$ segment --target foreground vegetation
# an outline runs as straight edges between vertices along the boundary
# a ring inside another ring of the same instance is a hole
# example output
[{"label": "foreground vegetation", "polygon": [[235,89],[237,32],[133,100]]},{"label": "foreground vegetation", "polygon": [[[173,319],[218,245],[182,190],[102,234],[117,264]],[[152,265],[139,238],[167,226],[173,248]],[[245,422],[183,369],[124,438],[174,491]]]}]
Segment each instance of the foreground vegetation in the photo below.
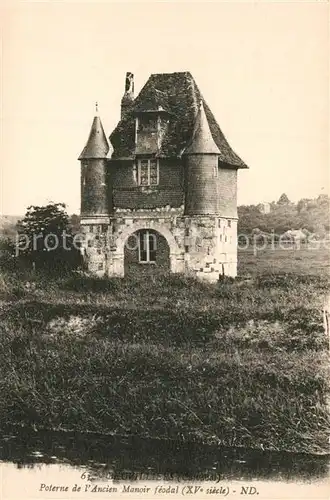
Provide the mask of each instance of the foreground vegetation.
[{"label": "foreground vegetation", "polygon": [[[327,452],[329,419],[327,400],[329,393],[329,378],[327,342],[323,326],[323,302],[329,290],[329,278],[323,273],[294,272],[294,262],[300,267],[305,260],[290,260],[290,266],[279,271],[274,253],[256,256],[243,254],[240,265],[241,278],[211,285],[178,276],[142,280],[94,279],[76,275],[57,277],[23,271],[3,275],[0,282],[1,301],[0,374],[0,427],[9,422],[33,427],[123,434],[197,441],[226,445],[316,453]],[[258,273],[254,258],[260,260],[271,272]],[[315,254],[313,262],[325,259],[325,254]]]}]

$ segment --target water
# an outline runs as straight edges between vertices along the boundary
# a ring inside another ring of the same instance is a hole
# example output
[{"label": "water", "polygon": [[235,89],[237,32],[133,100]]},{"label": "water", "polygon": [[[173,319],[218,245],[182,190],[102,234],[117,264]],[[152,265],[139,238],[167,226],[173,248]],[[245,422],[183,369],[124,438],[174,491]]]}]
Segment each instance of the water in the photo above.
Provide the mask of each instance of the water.
[{"label": "water", "polygon": [[[269,498],[283,498],[268,493],[275,490],[278,495],[283,487],[296,488],[287,495],[288,488],[282,491],[286,498],[309,498],[317,493],[316,498],[329,498],[326,488],[329,468],[329,456],[317,456],[242,449],[222,448],[191,443],[167,442],[151,439],[140,439],[136,437],[121,438],[101,435],[84,435],[72,432],[48,432],[8,428],[2,431],[0,439],[0,458],[4,498],[95,498],[95,492],[98,498],[127,495],[168,496],[182,495],[182,489],[187,483],[199,486],[204,491],[195,492],[198,497],[212,498],[216,496],[248,497]],[[174,492],[154,493],[156,485],[164,487]],[[132,488],[142,488],[141,493],[127,490],[128,485]],[[46,490],[51,486],[57,488],[62,487],[68,490]],[[253,489],[241,492],[242,486]]]}]

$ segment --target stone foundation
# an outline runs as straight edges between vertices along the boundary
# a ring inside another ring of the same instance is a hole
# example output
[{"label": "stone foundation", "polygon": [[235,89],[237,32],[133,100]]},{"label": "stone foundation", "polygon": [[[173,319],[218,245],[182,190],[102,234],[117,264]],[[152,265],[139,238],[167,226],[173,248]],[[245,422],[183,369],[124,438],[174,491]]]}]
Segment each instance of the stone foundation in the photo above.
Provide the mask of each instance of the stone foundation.
[{"label": "stone foundation", "polygon": [[169,272],[174,273],[180,273],[213,282],[217,281],[220,275],[235,277],[237,273],[237,219],[214,216],[184,216],[181,211],[158,213],[145,211],[141,213],[119,213],[112,217],[93,217],[83,218],[81,222],[82,233],[84,233],[84,253],[88,270],[93,274],[100,276],[114,276],[123,277],[125,273],[125,245],[129,237],[137,231],[144,229],[148,229],[160,234],[166,241],[169,248]]}]

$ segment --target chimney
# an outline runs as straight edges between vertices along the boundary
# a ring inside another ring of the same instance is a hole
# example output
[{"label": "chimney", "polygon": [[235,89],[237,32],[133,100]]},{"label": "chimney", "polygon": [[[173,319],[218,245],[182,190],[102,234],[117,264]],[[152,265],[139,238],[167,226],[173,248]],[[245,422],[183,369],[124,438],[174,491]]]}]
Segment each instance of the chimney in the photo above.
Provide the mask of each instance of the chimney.
[{"label": "chimney", "polygon": [[122,98],[121,103],[121,119],[123,119],[126,114],[132,109],[132,106],[134,102],[134,77],[133,73],[129,72],[126,73],[125,86],[125,92]]}]

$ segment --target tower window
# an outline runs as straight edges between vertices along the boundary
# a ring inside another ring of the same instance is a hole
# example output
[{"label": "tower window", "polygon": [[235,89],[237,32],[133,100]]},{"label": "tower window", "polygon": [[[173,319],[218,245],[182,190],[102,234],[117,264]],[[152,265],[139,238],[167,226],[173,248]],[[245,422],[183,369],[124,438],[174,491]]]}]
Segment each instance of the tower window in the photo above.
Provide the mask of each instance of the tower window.
[{"label": "tower window", "polygon": [[141,186],[151,186],[158,185],[159,181],[159,163],[157,159],[142,159],[138,161],[138,184]]},{"label": "tower window", "polygon": [[139,119],[138,118],[136,125],[137,125],[137,129],[140,133],[140,131],[145,131],[150,132],[157,131],[157,118],[150,116],[144,116]]},{"label": "tower window", "polygon": [[144,263],[152,263],[156,262],[156,247],[157,249],[156,240],[156,235],[147,230],[139,232],[139,262]]}]

